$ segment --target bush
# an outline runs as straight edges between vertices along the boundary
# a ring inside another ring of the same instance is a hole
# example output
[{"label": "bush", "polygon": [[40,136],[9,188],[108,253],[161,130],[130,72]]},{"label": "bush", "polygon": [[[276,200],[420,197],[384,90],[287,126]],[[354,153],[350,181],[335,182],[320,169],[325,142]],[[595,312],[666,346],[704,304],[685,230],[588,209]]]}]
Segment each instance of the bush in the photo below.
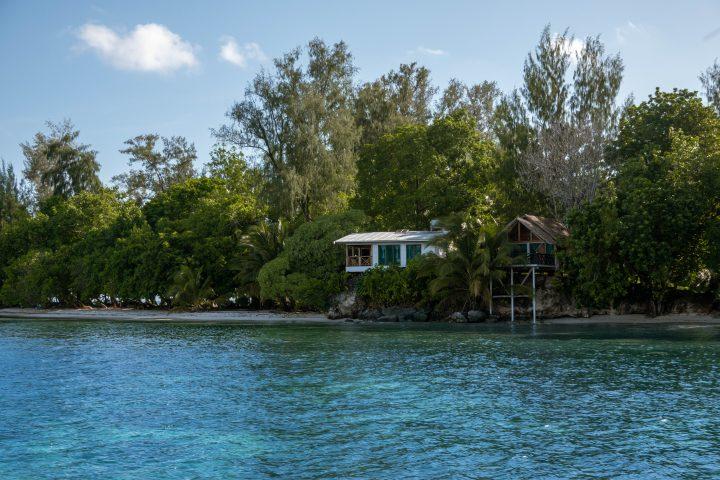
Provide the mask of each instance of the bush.
[{"label": "bush", "polygon": [[356,294],[373,306],[405,305],[412,302],[410,288],[406,269],[396,266],[386,267],[382,266],[378,266],[366,271],[360,279]]},{"label": "bush", "polygon": [[258,274],[258,283],[260,287],[260,295],[263,300],[272,300],[282,305],[305,309],[325,309],[331,296],[342,291],[345,284],[346,275],[344,271],[344,250],[342,246],[334,245],[333,241],[349,233],[357,231],[366,223],[366,216],[361,212],[353,210],[340,214],[323,216],[312,222],[306,223],[297,228],[292,236],[287,239],[283,254],[264,265]]},{"label": "bush", "polygon": [[289,301],[290,293],[286,276],[289,270],[289,265],[287,255],[282,254],[265,264],[259,271],[257,279],[261,294],[262,300],[271,300],[283,305]]},{"label": "bush", "polygon": [[388,306],[407,306],[430,303],[431,299],[428,290],[428,285],[434,276],[433,257],[422,256],[416,258],[409,262],[406,268],[395,266],[386,267],[380,266],[367,270],[360,278],[357,290],[359,296],[373,306],[379,307]]},{"label": "bush", "polygon": [[46,250],[33,250],[18,258],[5,269],[6,278],[0,290],[0,301],[3,305],[23,307],[49,306],[59,295],[52,273],[54,262],[52,253]]}]

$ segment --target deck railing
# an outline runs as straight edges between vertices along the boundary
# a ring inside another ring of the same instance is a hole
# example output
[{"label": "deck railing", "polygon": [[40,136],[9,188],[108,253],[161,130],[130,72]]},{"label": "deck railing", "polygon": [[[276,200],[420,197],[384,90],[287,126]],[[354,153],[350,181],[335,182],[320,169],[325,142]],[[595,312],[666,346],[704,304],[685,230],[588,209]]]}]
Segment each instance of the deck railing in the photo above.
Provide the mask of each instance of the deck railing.
[{"label": "deck railing", "polygon": [[349,267],[359,267],[372,266],[372,256],[347,256],[346,259],[346,265]]},{"label": "deck railing", "polygon": [[514,258],[513,265],[530,265],[551,266],[555,266],[556,263],[554,254],[540,253],[532,253],[528,254],[524,252],[520,252],[513,256]]},{"label": "deck railing", "polygon": [[528,255],[528,263],[534,265],[550,266],[554,266],[556,261],[555,260],[555,254],[539,253],[532,253]]}]

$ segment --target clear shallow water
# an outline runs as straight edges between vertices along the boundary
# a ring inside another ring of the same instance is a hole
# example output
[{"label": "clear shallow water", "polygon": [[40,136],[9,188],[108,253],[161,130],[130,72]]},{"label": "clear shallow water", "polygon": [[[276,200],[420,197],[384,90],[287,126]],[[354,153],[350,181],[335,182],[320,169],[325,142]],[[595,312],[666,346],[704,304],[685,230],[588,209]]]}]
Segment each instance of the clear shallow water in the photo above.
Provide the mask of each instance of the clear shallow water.
[{"label": "clear shallow water", "polygon": [[639,327],[530,327],[394,326],[300,327],[195,325],[71,322],[0,322],[0,478],[686,478],[720,478],[720,329],[714,327],[643,326]]}]

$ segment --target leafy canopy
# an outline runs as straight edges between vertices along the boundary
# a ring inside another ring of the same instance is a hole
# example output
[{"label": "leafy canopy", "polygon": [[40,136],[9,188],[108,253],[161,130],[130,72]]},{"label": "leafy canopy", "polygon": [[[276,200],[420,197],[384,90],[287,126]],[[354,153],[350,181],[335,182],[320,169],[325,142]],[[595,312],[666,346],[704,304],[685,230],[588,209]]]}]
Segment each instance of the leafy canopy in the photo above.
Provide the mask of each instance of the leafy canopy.
[{"label": "leafy canopy", "polygon": [[25,167],[23,174],[33,187],[36,199],[42,201],[54,195],[64,198],[68,198],[83,191],[96,191],[100,188],[101,183],[97,175],[100,167],[96,159],[97,152],[90,149],[89,145],[78,143],[79,132],[68,119],[60,123],[47,122],[48,133],[40,132],[36,133],[32,143],[28,142],[20,144],[25,158]]},{"label": "leafy canopy", "polygon": [[493,168],[492,146],[475,128],[475,120],[464,110],[459,110],[446,117],[436,119],[431,126],[415,125],[400,127],[390,134],[384,135],[376,144],[368,146],[363,150],[358,166],[358,195],[355,204],[375,219],[380,228],[389,229],[409,228],[414,229],[427,229],[431,220],[459,211],[480,208],[487,192],[486,188]]}]

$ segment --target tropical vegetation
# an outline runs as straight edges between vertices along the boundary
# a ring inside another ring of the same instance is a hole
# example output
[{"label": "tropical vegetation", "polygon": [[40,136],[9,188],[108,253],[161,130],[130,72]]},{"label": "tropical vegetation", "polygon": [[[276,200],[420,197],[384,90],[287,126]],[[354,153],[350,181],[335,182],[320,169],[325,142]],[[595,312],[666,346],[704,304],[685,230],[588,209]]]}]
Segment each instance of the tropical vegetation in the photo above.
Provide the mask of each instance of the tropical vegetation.
[{"label": "tropical vegetation", "polygon": [[[500,230],[517,214],[532,213],[559,218],[572,232],[564,248],[557,283],[579,306],[604,309],[627,302],[644,303],[653,315],[668,310],[676,300],[693,296],[720,302],[720,66],[716,63],[700,76],[707,102],[690,90],[656,91],[643,101],[619,98],[624,66],[620,55],[608,53],[598,36],[581,40],[582,48],[568,31],[558,35],[548,26],[523,64],[521,87],[505,94],[488,78],[468,85],[454,78],[442,89],[432,83],[430,70],[415,63],[403,64],[372,81],[359,83],[351,49],[344,43],[328,44],[317,38],[273,61],[272,67],[257,74],[227,113],[227,123],[213,130],[217,143],[209,158],[199,158],[194,143],[183,137],[144,132],[117,144],[129,167],[105,186],[99,176],[102,153],[95,151],[69,119],[51,124],[20,146],[25,161],[21,176],[5,161],[0,162],[0,306],[117,305],[151,308],[275,307],[289,309],[325,309],[336,295],[352,287],[372,306],[419,305],[438,311],[478,309],[488,306],[490,283],[501,281],[511,257]],[[424,229],[435,218],[445,218],[449,234],[441,240],[446,255],[417,258],[406,268],[373,268],[357,279],[344,272],[344,250],[332,242],[349,233],[364,230]]]}]

